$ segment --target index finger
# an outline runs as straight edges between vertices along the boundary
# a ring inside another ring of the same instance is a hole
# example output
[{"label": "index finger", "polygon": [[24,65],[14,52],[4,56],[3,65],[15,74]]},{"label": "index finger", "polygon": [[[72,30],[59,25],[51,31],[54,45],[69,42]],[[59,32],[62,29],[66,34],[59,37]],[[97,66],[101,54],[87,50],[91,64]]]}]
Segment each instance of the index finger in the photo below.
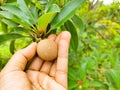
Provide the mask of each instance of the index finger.
[{"label": "index finger", "polygon": [[32,43],[32,44],[25,48],[21,50],[16,52],[8,62],[1,72],[8,72],[18,70],[23,71],[24,70],[27,63],[31,58],[33,58],[36,53],[36,47],[37,43]]},{"label": "index finger", "polygon": [[69,32],[65,31],[63,33],[62,31],[60,38],[58,42],[58,56],[57,60],[56,73],[55,77],[56,81],[66,88],[67,88],[67,79],[68,65],[68,50],[71,36]]}]

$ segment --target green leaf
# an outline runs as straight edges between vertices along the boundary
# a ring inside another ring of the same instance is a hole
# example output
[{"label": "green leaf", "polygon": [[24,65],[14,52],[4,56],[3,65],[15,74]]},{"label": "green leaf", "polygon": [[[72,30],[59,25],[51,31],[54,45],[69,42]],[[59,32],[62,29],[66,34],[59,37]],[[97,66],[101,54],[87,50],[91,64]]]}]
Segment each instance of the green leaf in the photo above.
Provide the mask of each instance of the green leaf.
[{"label": "green leaf", "polygon": [[30,26],[32,26],[32,23],[29,21],[30,19],[31,18],[24,13],[17,7],[14,5],[7,4],[5,5],[4,5],[0,7],[1,9],[6,10],[16,16],[20,19],[20,21],[24,22]]},{"label": "green leaf", "polygon": [[[48,0],[34,0],[37,1],[42,5],[46,5],[48,1]],[[50,1],[52,0],[49,0]]]},{"label": "green leaf", "polygon": [[78,35],[75,27],[72,22],[68,20],[65,24],[66,29],[71,33],[71,42],[70,42],[72,46],[73,49],[76,50],[77,50],[78,46]]},{"label": "green leaf", "polygon": [[7,3],[11,3],[16,2],[16,0],[7,0]]},{"label": "green leaf", "polygon": [[18,6],[21,10],[22,11],[25,13],[27,13],[25,14],[29,16],[29,12],[30,13],[24,0],[17,0]]},{"label": "green leaf", "polygon": [[0,15],[5,18],[10,19],[10,20],[22,25],[23,26],[29,27],[29,23],[28,25],[25,21],[24,23],[24,20],[19,18],[11,13],[6,11],[0,11]]},{"label": "green leaf", "polygon": [[80,80],[84,80],[85,76],[86,76],[87,68],[87,63],[88,62],[84,63],[80,66],[80,77],[79,75],[80,79]]},{"label": "green leaf", "polygon": [[35,24],[37,22],[38,18],[38,12],[37,8],[33,5],[31,5],[30,9],[31,13],[34,18]]},{"label": "green leaf", "polygon": [[38,30],[40,31],[44,31],[46,34],[46,30],[48,25],[53,18],[53,16],[57,13],[55,12],[52,12],[44,14],[41,16],[40,17],[38,20]]},{"label": "green leaf", "polygon": [[11,27],[15,27],[19,25],[18,24],[8,19],[2,18],[4,19],[0,20],[6,24]]},{"label": "green leaf", "polygon": [[11,31],[11,33],[17,33],[21,34],[25,33],[25,35],[29,34],[29,30],[24,28],[25,27],[14,27]]},{"label": "green leaf", "polygon": [[35,22],[32,15],[31,14],[24,0],[17,0],[18,6],[21,10],[21,11],[25,13],[25,16],[26,14],[29,18],[30,17],[29,19],[31,23],[32,21],[32,24],[35,24]]},{"label": "green leaf", "polygon": [[111,87],[110,85],[108,90],[118,90],[112,86]]},{"label": "green leaf", "polygon": [[66,0],[60,0],[59,3],[60,6],[64,6],[64,1]]},{"label": "green leaf", "polygon": [[56,4],[52,4],[52,5],[47,12],[60,12],[60,9],[58,5]]},{"label": "green leaf", "polygon": [[107,90],[107,85],[100,81],[90,81],[90,85],[89,83],[90,87],[101,88],[106,88]]},{"label": "green leaf", "polygon": [[55,4],[56,0],[50,0],[46,6],[45,9],[46,14],[52,6],[54,2]]},{"label": "green leaf", "polygon": [[63,25],[65,21],[66,21],[73,16],[78,8],[80,8],[85,1],[86,0],[72,0],[64,6],[61,10],[60,13],[58,13],[55,17],[52,22],[52,27],[50,28],[54,29],[62,25],[62,23]]},{"label": "green leaf", "polygon": [[[75,81],[79,78],[77,78],[78,76],[78,72],[76,72],[73,68],[70,67],[68,70],[68,78],[71,80]],[[74,74],[73,75],[73,73],[74,73]]]},{"label": "green leaf", "polygon": [[6,29],[8,29],[6,24],[3,22],[1,22],[1,27],[3,32],[6,33],[9,31]]},{"label": "green leaf", "polygon": [[43,11],[43,7],[41,3],[38,1],[37,2],[36,0],[35,5],[39,10]]},{"label": "green leaf", "polygon": [[25,37],[23,35],[15,33],[10,33],[12,34],[1,34],[0,37],[0,44],[6,41],[13,40],[15,39]]},{"label": "green leaf", "polygon": [[76,80],[76,82],[70,81],[68,83],[68,90],[76,90],[74,88],[78,87],[78,84]]},{"label": "green leaf", "polygon": [[110,71],[105,72],[105,75],[109,83],[111,83],[111,85],[112,85],[118,90],[120,90],[120,74],[114,70],[110,70]]},{"label": "green leaf", "polygon": [[80,18],[76,15],[75,14],[72,18],[72,20],[79,29],[81,33],[82,32],[84,31],[84,25],[82,19]]},{"label": "green leaf", "polygon": [[10,48],[9,46],[11,54],[14,54],[15,46],[15,40],[12,40],[10,43]]},{"label": "green leaf", "polygon": [[25,0],[25,2],[28,6],[31,2],[31,0]]},{"label": "green leaf", "polygon": [[0,16],[3,17],[10,19],[16,19],[16,16],[10,13],[11,12],[4,11],[0,11]]}]

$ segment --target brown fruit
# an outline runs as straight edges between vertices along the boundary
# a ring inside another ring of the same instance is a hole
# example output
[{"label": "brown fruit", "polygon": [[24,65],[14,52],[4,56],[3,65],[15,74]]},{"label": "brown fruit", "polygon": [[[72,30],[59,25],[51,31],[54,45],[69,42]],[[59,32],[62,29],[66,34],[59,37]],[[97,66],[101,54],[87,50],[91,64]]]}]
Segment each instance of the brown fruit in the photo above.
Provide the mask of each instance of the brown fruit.
[{"label": "brown fruit", "polygon": [[37,53],[40,58],[46,61],[51,61],[55,59],[56,57],[57,59],[57,54],[58,50],[57,49],[57,45],[53,40],[45,39],[43,40],[42,40],[38,43],[37,48]]}]

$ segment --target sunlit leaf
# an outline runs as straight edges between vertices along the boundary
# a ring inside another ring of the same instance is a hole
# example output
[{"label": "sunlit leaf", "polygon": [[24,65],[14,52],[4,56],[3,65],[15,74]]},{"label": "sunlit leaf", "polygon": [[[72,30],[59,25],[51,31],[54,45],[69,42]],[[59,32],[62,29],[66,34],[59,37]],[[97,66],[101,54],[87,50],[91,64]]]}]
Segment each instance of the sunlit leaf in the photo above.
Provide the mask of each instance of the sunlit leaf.
[{"label": "sunlit leaf", "polygon": [[58,5],[56,4],[52,4],[52,5],[47,12],[60,12],[60,9]]},{"label": "sunlit leaf", "polygon": [[17,17],[9,12],[5,11],[4,11],[0,11],[0,16],[10,19],[15,19]]},{"label": "sunlit leaf", "polygon": [[53,16],[57,13],[55,12],[52,12],[44,14],[41,16],[40,17],[38,20],[38,30],[40,31],[44,31],[46,34],[46,30],[48,25],[53,18]]},{"label": "sunlit leaf", "polygon": [[51,28],[53,29],[58,27],[62,25],[62,23],[63,25],[65,21],[66,21],[73,16],[78,8],[80,8],[85,1],[86,0],[72,0],[64,6],[61,10],[60,13],[58,13],[55,17],[52,22],[52,27]]},{"label": "sunlit leaf", "polygon": [[38,12],[37,8],[33,5],[31,5],[30,9],[31,13],[34,18],[35,23],[35,25],[38,19]]},{"label": "sunlit leaf", "polygon": [[24,26],[29,27],[29,24],[25,22],[24,21],[24,20],[19,18],[11,13],[6,11],[0,11],[0,16],[11,20],[12,21],[13,21],[19,24]]},{"label": "sunlit leaf", "polygon": [[1,9],[6,10],[19,18],[21,21],[26,22],[26,24],[29,24],[27,25],[32,26],[32,23],[28,20],[30,20],[30,17],[28,16],[20,10],[17,6],[11,4],[8,4],[4,5],[0,7]]},{"label": "sunlit leaf", "polygon": [[4,33],[7,33],[8,32],[7,28],[8,29],[6,24],[3,22],[1,22],[1,28]]},{"label": "sunlit leaf", "polygon": [[8,19],[2,18],[4,19],[0,20],[6,24],[11,27],[15,27],[19,25],[18,24]]},{"label": "sunlit leaf", "polygon": [[17,2],[19,6],[18,6],[21,10],[22,11],[26,14],[24,15],[27,15],[29,17],[29,21],[33,23],[31,24],[35,24],[34,18],[30,12],[24,0],[17,0]]},{"label": "sunlit leaf", "polygon": [[50,9],[53,5],[54,2],[55,4],[56,0],[50,0],[46,6],[45,8],[45,12],[49,12]]}]

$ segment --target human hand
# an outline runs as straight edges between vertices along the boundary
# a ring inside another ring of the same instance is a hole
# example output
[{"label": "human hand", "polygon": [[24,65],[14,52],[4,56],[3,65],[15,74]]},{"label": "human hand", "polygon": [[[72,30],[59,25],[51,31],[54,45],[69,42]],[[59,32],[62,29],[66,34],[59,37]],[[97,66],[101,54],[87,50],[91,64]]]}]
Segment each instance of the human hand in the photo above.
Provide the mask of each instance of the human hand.
[{"label": "human hand", "polygon": [[[39,58],[36,54],[36,49],[37,43],[33,43],[24,49],[21,50],[16,52],[9,61],[3,69],[0,74],[0,90],[67,90],[67,80],[68,62],[68,49],[70,40],[70,36],[69,32],[65,31],[62,31],[58,36],[54,35],[51,35],[47,38],[54,40],[58,45],[58,56],[56,60],[51,62],[44,61]],[[29,67],[28,67],[26,71],[25,70],[26,65],[28,61],[29,61],[32,60],[32,62]]]}]

